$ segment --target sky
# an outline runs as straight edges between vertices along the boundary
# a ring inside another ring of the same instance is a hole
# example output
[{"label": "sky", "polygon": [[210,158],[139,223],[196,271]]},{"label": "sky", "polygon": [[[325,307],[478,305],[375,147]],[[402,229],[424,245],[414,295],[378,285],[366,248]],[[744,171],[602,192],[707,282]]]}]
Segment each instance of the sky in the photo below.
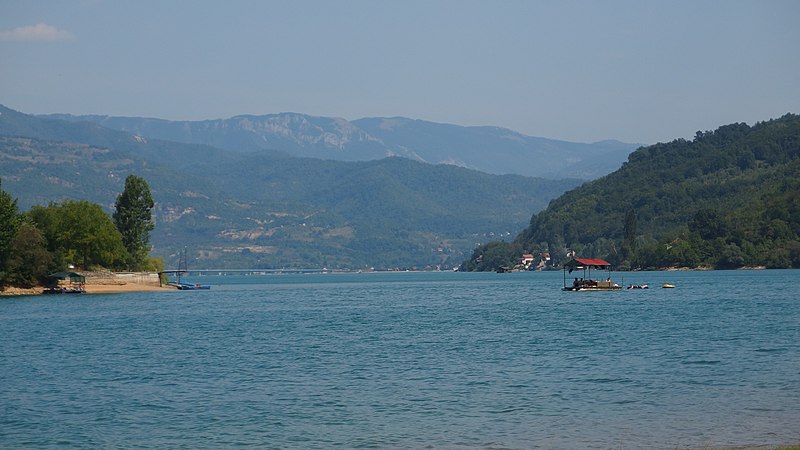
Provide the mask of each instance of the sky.
[{"label": "sky", "polygon": [[60,113],[155,117],[173,120],[200,120],[288,112],[353,119],[396,116],[469,126],[488,125],[508,128],[528,135],[579,142],[613,139],[640,144],[666,142],[735,122],[753,123],[800,111],[800,0],[553,1],[389,0],[196,1],[108,0],[0,0],[0,104],[30,114]]}]

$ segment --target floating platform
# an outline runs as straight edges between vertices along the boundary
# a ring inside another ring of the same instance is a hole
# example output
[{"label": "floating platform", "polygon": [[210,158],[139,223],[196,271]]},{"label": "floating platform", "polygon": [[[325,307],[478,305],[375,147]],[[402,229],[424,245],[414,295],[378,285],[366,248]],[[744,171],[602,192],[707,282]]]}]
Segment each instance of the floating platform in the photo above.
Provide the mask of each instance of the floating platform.
[{"label": "floating platform", "polygon": [[[612,291],[621,290],[623,287],[615,283],[611,279],[611,264],[599,258],[574,258],[563,264],[564,280],[564,286],[562,291],[569,291],[573,292],[582,291]],[[592,269],[604,270],[608,272],[608,278],[604,281],[596,281],[590,278]],[[568,286],[567,277],[567,270],[570,274],[576,270],[582,270],[584,275],[580,279],[576,277],[572,284]]]},{"label": "floating platform", "polygon": [[561,290],[566,291],[607,291],[622,290],[622,286],[620,286],[610,281],[604,281],[584,280],[576,285],[570,286],[566,286]]}]

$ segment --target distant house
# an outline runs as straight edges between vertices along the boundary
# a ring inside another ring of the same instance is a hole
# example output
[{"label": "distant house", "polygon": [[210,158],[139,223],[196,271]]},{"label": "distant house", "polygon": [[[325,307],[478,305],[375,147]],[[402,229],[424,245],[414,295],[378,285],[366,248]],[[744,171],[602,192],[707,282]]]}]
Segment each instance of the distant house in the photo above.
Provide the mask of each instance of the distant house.
[{"label": "distant house", "polygon": [[523,254],[521,258],[520,259],[520,264],[526,268],[530,267],[534,260],[534,255],[532,254],[526,253],[528,254]]}]

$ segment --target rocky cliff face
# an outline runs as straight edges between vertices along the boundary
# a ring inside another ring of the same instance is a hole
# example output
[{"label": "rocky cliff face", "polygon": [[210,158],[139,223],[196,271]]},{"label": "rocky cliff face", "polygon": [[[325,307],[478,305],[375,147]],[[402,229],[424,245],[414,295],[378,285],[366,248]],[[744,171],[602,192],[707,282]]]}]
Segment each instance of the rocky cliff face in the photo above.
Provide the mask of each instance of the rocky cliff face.
[{"label": "rocky cliff face", "polygon": [[499,127],[467,127],[403,118],[367,118],[351,121],[335,117],[323,117],[294,113],[264,115],[245,115],[224,119],[179,122],[145,118],[54,115],[50,117],[75,121],[88,121],[143,137],[197,144],[205,144],[237,152],[276,151],[295,156],[351,161],[364,161],[396,156],[434,164],[450,164],[494,174],[514,174],[552,178],[571,178],[594,179],[618,169],[637,145],[611,141],[586,144],[532,137]]}]

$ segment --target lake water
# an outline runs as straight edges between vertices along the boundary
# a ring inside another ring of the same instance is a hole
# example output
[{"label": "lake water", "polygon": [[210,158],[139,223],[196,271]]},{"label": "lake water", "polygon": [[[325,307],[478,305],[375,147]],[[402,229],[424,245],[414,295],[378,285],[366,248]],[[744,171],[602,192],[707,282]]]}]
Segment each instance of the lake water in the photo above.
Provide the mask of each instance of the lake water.
[{"label": "lake water", "polygon": [[[617,282],[650,284],[651,289],[610,292],[561,292],[562,273],[384,273],[203,277],[195,280],[214,285],[211,291],[0,298],[0,448],[84,447],[291,448],[673,448],[800,443],[800,271],[768,271],[616,273]],[[677,285],[675,289],[652,288],[667,282]]]}]

